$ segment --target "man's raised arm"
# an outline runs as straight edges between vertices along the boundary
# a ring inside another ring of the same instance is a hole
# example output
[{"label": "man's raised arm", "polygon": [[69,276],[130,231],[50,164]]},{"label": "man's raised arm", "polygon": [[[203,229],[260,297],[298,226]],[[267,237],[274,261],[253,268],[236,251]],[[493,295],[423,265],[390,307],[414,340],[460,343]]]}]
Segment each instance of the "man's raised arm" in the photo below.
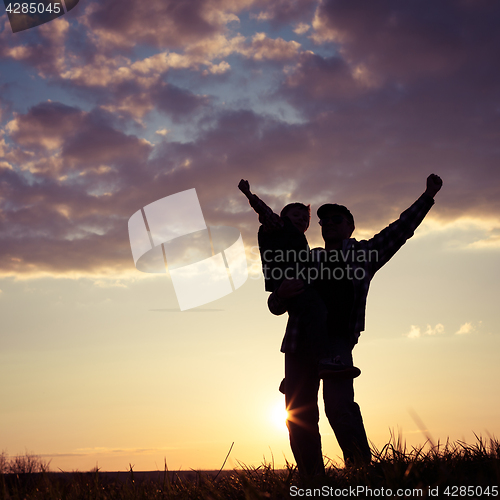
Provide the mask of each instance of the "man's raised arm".
[{"label": "man's raised arm", "polygon": [[443,183],[440,177],[436,174],[432,174],[427,177],[426,189],[422,195],[407,209],[401,213],[399,219],[392,223],[365,243],[365,248],[369,251],[373,249],[377,251],[377,259],[373,262],[371,270],[373,274],[389,260],[409,238],[413,236],[415,230],[421,223],[434,203],[434,197],[441,188]]},{"label": "man's raised arm", "polygon": [[443,184],[442,180],[439,176],[435,174],[431,174],[427,179],[427,183],[426,190],[424,194],[433,198],[441,188]]}]

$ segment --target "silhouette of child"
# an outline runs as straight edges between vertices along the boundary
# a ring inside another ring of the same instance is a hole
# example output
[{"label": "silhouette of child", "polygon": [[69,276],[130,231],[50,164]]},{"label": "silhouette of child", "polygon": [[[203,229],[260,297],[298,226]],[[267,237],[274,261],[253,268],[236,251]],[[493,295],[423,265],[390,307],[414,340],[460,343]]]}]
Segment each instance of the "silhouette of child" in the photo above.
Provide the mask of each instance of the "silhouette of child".
[{"label": "silhouette of child", "polygon": [[302,293],[287,300],[288,312],[290,316],[295,315],[304,327],[304,332],[308,338],[308,344],[313,346],[312,354],[318,358],[318,369],[320,378],[355,378],[360,372],[358,368],[344,365],[331,351],[329,347],[327,323],[327,310],[325,304],[316,290],[309,282],[309,275],[308,271],[311,267],[309,246],[304,233],[309,226],[310,216],[310,207],[300,203],[292,203],[285,206],[277,216],[257,195],[251,193],[249,182],[242,179],[238,186],[248,199],[251,206],[259,216],[260,225],[258,239],[266,290],[274,293],[285,279],[302,279],[305,285]]}]

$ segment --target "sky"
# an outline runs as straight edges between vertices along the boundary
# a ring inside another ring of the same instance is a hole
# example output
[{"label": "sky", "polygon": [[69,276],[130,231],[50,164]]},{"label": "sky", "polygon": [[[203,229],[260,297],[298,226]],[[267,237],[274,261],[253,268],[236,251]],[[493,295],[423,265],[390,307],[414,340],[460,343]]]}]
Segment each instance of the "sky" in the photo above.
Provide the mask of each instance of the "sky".
[{"label": "sky", "polygon": [[[362,373],[354,385],[370,442],[380,450],[392,435],[402,434],[409,447],[432,441],[463,440],[474,444],[476,435],[499,437],[500,403],[494,390],[500,377],[498,308],[500,240],[500,31],[500,4],[494,0],[356,0],[148,0],[83,1],[59,19],[14,34],[2,5],[0,9],[0,379],[0,450],[12,456],[29,452],[42,456],[54,470],[142,470],[219,469],[234,441],[226,467],[293,462],[283,415],[284,398],[277,390],[283,374],[283,355],[279,352],[287,316],[271,316],[256,251],[258,220],[237,186],[242,177],[276,212],[293,200],[312,204],[311,228],[305,233],[312,248],[323,244],[315,211],[324,202],[347,205],[356,219],[355,238],[368,239],[395,219],[423,193],[427,176],[436,172],[445,183],[428,215],[411,240],[375,275],[368,298],[366,329],[352,355]],[[195,187],[207,225],[237,227],[245,244],[249,275],[244,285],[221,299],[181,312],[170,275],[141,273],[133,263],[127,222],[136,211],[160,199]],[[341,453],[323,412],[320,421],[324,456],[341,465]]]}]

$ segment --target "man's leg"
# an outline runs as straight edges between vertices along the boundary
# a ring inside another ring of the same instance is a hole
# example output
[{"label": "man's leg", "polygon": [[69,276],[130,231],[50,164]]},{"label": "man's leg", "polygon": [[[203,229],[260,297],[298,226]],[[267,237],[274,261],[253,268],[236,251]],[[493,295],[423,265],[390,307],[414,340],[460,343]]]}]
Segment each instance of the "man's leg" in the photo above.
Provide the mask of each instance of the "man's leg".
[{"label": "man's leg", "polygon": [[317,362],[315,358],[297,354],[285,354],[285,399],[288,412],[287,425],[289,432],[291,446],[300,474],[306,477],[311,477],[324,474],[324,466],[321,445],[321,440],[318,423],[319,419],[318,398],[319,385],[320,381],[317,368]]},{"label": "man's leg", "polygon": [[[343,453],[345,462],[357,464],[362,463],[369,463],[371,459],[371,454],[359,406],[354,400],[354,384],[352,379],[338,381],[325,379],[323,383],[323,393],[325,405],[325,412]],[[352,366],[353,362],[351,349],[347,341],[340,340],[335,343],[335,352],[340,355],[342,363]]]}]

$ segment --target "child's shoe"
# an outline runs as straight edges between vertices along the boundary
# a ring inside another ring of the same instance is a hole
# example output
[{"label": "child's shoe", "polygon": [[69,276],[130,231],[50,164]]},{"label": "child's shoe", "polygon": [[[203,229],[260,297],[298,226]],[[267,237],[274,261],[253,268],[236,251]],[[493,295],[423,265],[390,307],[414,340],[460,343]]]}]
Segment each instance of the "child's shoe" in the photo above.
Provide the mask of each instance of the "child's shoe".
[{"label": "child's shoe", "polygon": [[283,394],[285,394],[285,379],[284,377],[280,384],[279,389],[279,391]]},{"label": "child's shoe", "polygon": [[335,356],[337,357],[333,358],[322,359],[319,363],[319,377],[322,379],[332,379],[336,380],[351,379],[355,378],[359,376],[361,372],[359,368],[350,365],[346,365],[340,360],[340,356]]}]

